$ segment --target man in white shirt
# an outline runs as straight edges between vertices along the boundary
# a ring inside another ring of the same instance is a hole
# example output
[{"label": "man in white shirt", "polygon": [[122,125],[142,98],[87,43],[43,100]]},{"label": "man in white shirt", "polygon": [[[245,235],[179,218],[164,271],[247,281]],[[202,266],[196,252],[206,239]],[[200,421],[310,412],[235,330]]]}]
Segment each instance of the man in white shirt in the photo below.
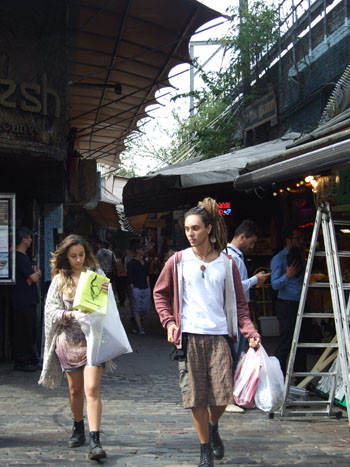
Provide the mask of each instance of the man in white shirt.
[{"label": "man in white shirt", "polygon": [[[244,260],[244,255],[252,252],[258,239],[259,228],[255,222],[251,220],[244,220],[236,229],[233,237],[230,243],[227,244],[227,251],[234,259],[237,265],[241,278],[243,288],[248,304],[250,300],[249,289],[257,284],[262,284],[267,280],[271,273],[260,272],[249,278],[246,266]],[[235,345],[235,349],[238,359],[245,349],[247,340],[246,340],[239,331],[239,337],[238,341]],[[226,412],[234,412],[238,413],[243,412],[245,410],[235,404],[231,404],[226,407]]]},{"label": "man in white shirt", "polygon": [[200,443],[200,459],[198,467],[214,467],[214,459],[222,459],[224,455],[224,445],[219,433],[218,422],[227,405],[233,402],[233,388],[232,359],[230,342],[236,340],[238,327],[247,338],[250,347],[258,348],[260,344],[260,337],[251,320],[238,269],[234,260],[222,252],[227,243],[226,228],[215,200],[206,198],[185,214],[184,231],[191,247],[173,255],[166,263],[160,274],[154,289],[154,303],[162,324],[167,329],[168,341],[175,345],[179,367],[179,377],[184,407],[191,410],[194,423]]}]

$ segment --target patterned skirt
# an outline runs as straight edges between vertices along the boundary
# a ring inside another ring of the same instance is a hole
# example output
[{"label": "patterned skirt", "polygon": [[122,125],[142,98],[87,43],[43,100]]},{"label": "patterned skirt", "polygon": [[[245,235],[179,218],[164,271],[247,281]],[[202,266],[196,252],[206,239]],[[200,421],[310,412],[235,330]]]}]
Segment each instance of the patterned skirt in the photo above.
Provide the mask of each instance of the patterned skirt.
[{"label": "patterned skirt", "polygon": [[184,408],[204,407],[225,406],[233,402],[233,382],[232,359],[231,351],[225,337],[221,335],[208,335],[188,334],[187,351],[187,361],[179,361],[179,366],[180,386],[182,394]]}]

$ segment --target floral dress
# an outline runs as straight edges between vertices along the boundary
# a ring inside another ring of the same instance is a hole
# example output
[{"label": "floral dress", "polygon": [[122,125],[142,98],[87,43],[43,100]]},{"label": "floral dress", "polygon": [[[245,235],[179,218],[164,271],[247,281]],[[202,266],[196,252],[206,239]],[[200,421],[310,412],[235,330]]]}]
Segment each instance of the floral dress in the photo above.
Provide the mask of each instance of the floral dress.
[{"label": "floral dress", "polygon": [[56,343],[55,352],[58,357],[63,370],[72,370],[85,366],[87,361],[86,354],[87,346],[85,336],[77,320],[74,318],[67,320],[65,318],[65,312],[73,311],[73,299],[63,296],[63,300],[65,309],[62,315],[62,323],[63,325],[56,339]]}]

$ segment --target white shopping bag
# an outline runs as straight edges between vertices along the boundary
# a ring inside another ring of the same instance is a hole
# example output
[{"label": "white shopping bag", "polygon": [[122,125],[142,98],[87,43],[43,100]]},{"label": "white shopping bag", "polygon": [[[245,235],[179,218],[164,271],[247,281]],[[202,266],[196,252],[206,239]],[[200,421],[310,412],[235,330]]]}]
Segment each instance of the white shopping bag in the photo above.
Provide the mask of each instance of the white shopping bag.
[{"label": "white shopping bag", "polygon": [[107,314],[97,312],[85,314],[81,312],[77,312],[77,318],[80,324],[81,328],[85,335],[87,343],[87,365],[97,365],[117,357],[124,354],[133,352],[123,326],[121,322],[111,285],[109,285],[108,291]]},{"label": "white shopping bag", "polygon": [[269,357],[264,348],[260,345],[258,352],[260,353],[261,365],[260,377],[258,383],[254,399],[256,407],[265,412],[271,412],[280,408],[283,402],[284,377],[280,365],[279,360],[275,357]]}]

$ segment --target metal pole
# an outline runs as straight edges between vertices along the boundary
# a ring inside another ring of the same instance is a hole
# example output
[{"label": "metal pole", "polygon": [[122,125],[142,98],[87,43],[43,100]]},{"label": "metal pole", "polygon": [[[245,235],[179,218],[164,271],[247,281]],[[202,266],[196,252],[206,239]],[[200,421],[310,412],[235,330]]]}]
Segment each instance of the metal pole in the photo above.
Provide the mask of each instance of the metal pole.
[{"label": "metal pole", "polygon": [[308,25],[309,33],[308,31],[309,37],[309,54],[313,53],[312,52],[312,36],[311,19],[311,0],[308,0]]},{"label": "metal pole", "polygon": [[[191,63],[190,68],[190,93],[192,93],[194,90],[194,67]],[[194,114],[194,105],[193,98],[192,94],[190,94],[190,99],[189,112],[191,116]],[[194,58],[194,45],[190,43],[189,51],[191,60],[191,62]]]},{"label": "metal pole", "polygon": [[[240,50],[242,66],[243,95],[247,95],[249,93],[250,85],[250,64],[249,47],[244,46],[242,49],[242,44],[240,41],[241,48]],[[248,12],[248,0],[239,0],[239,7],[240,27],[241,28],[243,22],[242,19],[244,12]],[[241,36],[241,29],[239,33]]]}]

